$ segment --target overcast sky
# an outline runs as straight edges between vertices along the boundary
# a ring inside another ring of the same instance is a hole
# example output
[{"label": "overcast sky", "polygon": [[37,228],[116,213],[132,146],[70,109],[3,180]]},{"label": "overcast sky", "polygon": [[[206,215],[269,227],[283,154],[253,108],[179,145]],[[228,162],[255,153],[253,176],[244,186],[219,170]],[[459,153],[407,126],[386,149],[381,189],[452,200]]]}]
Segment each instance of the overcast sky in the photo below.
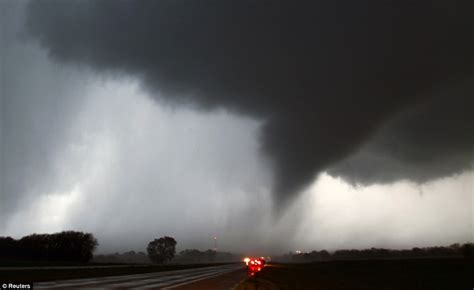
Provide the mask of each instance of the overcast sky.
[{"label": "overcast sky", "polygon": [[0,1],[1,20],[0,125],[0,235],[14,236],[71,229],[92,232],[100,240],[99,252],[143,250],[150,239],[169,234],[177,239],[179,248],[213,248],[212,236],[217,236],[219,250],[260,253],[346,248],[435,246],[474,241],[474,195],[473,48],[473,23],[447,4],[444,10],[435,9],[443,3],[430,1],[409,7],[377,6],[340,1],[344,6],[318,3],[306,8],[275,1],[272,5],[244,1],[216,2],[157,1],[140,3],[105,1],[4,1]]}]

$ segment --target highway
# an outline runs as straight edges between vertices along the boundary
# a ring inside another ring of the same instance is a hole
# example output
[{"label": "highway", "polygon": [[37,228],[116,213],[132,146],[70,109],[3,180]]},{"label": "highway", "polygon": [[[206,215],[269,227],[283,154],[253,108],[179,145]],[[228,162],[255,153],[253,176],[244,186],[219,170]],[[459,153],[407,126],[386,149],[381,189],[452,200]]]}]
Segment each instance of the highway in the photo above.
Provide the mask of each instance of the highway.
[{"label": "highway", "polygon": [[141,274],[100,277],[77,279],[34,283],[34,289],[69,289],[73,288],[114,289],[124,289],[128,288],[139,289],[208,289],[225,290],[234,288],[241,281],[246,277],[245,266],[241,264],[233,264],[229,265],[215,266],[210,267],[160,272]]}]

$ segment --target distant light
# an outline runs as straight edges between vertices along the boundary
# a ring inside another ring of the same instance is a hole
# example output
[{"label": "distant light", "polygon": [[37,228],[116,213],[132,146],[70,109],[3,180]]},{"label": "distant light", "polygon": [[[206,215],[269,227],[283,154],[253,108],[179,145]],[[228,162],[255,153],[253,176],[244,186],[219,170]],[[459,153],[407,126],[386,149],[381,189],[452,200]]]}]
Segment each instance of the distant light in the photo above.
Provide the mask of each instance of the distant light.
[{"label": "distant light", "polygon": [[247,266],[250,260],[250,258],[246,257],[246,259],[245,257],[243,261],[246,263]]}]

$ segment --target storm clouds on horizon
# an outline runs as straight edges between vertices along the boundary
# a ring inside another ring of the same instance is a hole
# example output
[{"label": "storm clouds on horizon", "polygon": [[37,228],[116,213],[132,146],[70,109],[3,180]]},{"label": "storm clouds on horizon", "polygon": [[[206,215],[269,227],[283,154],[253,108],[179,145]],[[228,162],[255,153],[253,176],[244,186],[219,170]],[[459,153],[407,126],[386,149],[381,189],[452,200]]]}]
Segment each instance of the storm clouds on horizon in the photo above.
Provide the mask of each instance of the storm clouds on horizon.
[{"label": "storm clouds on horizon", "polygon": [[[472,239],[472,185],[474,157],[474,53],[474,21],[467,15],[469,3],[448,4],[441,1],[420,1],[415,3],[332,1],[299,4],[281,1],[66,1],[47,0],[15,3],[2,1],[2,41],[1,182],[3,229],[8,232],[36,212],[21,208],[22,202],[37,201],[36,213],[49,211],[49,196],[67,210],[68,224],[113,234],[108,235],[110,241],[120,230],[120,224],[103,218],[131,208],[140,209],[144,200],[149,200],[163,210],[158,220],[168,216],[183,228],[176,233],[187,244],[196,244],[196,237],[226,230],[229,241],[245,233],[256,247],[282,249],[278,239],[291,232],[297,241],[304,228],[317,236],[326,225],[353,233],[358,226],[376,231],[368,222],[372,217],[357,208],[358,224],[327,223],[318,213],[336,205],[325,198],[330,195],[359,203],[345,194],[359,188],[362,196],[371,196],[376,203],[375,190],[385,191],[381,196],[395,198],[399,193],[401,205],[413,198],[403,193],[411,190],[408,184],[432,190],[423,194],[430,204],[421,211],[428,215],[451,193],[463,210],[447,210],[445,223],[471,216],[466,225],[453,228],[451,237]],[[147,229],[160,226],[162,230],[173,233],[173,226],[152,219],[152,206],[143,211],[145,216],[124,214]],[[381,245],[404,246],[421,239],[412,232],[406,242],[382,234],[377,240]],[[328,246],[338,238],[326,231],[326,239],[306,237],[308,248],[311,240]],[[98,210],[83,218],[89,198]],[[362,238],[348,245],[368,246],[374,239]],[[275,205],[282,209],[276,226],[271,213]],[[206,206],[217,214],[198,220]],[[310,231],[308,219],[319,225]],[[259,220],[252,229],[247,228],[254,220]],[[184,216],[175,215],[184,210]]]}]

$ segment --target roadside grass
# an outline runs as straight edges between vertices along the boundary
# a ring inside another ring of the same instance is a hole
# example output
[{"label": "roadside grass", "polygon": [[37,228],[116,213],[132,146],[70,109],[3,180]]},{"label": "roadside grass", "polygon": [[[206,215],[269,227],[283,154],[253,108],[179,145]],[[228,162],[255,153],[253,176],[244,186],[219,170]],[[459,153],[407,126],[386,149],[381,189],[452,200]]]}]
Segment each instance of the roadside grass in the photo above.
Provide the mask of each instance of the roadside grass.
[{"label": "roadside grass", "polygon": [[[178,264],[156,265],[145,265],[141,264],[133,265],[124,265],[116,264],[112,265],[104,264],[83,264],[84,267],[79,267],[59,269],[37,268],[39,269],[7,269],[9,270],[0,269],[0,281],[23,282],[38,282],[58,280],[99,277],[138,274],[167,271],[206,267],[230,264],[233,263],[208,263],[206,264]],[[55,264],[47,266],[61,266],[56,264]],[[100,266],[100,267],[92,268],[89,266]],[[78,266],[76,265],[66,265],[69,266]],[[101,267],[102,266],[112,266],[110,267]],[[35,265],[27,265],[31,267]]]},{"label": "roadside grass", "polygon": [[375,289],[379,290],[388,289],[474,289],[473,275],[474,271],[474,264],[472,259],[457,259],[443,258],[441,259],[414,259],[380,260],[334,261],[300,264],[281,264],[271,263],[253,278],[249,278],[239,285],[235,290],[268,290],[281,289],[285,290],[314,289]]}]

